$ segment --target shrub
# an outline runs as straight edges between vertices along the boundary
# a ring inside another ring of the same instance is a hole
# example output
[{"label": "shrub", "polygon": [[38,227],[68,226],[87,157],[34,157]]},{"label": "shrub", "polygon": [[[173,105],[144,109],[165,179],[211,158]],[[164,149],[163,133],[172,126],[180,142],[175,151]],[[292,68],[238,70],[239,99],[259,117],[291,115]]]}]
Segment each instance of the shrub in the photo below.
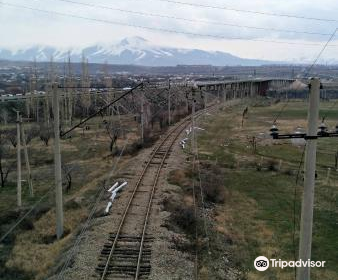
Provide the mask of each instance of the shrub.
[{"label": "shrub", "polygon": [[175,249],[182,252],[186,253],[187,252],[194,252],[195,250],[195,244],[189,240],[181,237],[179,236],[173,236],[171,240],[171,241],[173,244]]},{"label": "shrub", "polygon": [[277,161],[273,160],[269,160],[267,163],[267,167],[269,171],[278,171],[279,169],[279,165]]},{"label": "shrub", "polygon": [[[124,148],[123,155],[135,155],[139,150],[143,148],[142,142],[138,140],[134,142],[130,144],[129,144]],[[117,148],[113,150],[113,155],[116,156],[120,155],[122,151],[122,148]]]},{"label": "shrub", "polygon": [[205,195],[205,199],[207,202],[218,203],[223,203],[225,200],[225,193],[224,178],[220,175],[221,173],[219,169],[215,168],[216,169],[211,169],[212,172],[204,174],[202,181],[204,184],[204,188],[203,190]]},{"label": "shrub", "polygon": [[223,186],[215,183],[216,184],[211,184],[207,187],[204,189],[205,197],[206,201],[207,201],[215,203],[224,203],[225,199],[225,190]]},{"label": "shrub", "polygon": [[195,213],[193,207],[179,204],[181,205],[176,206],[172,213],[172,219],[174,223],[186,232],[191,234],[195,232],[196,224],[196,220]]},{"label": "shrub", "polygon": [[168,182],[171,184],[179,186],[185,186],[190,185],[190,180],[186,170],[181,169],[177,169],[169,172],[168,178]]}]

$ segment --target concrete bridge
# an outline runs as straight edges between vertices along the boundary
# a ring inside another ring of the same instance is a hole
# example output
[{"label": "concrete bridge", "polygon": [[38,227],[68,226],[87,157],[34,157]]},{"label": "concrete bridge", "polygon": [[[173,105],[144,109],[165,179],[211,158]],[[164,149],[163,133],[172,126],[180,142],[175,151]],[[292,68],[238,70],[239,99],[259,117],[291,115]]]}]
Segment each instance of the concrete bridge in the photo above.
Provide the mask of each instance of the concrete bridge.
[{"label": "concrete bridge", "polygon": [[[193,81],[176,83],[178,82],[172,82],[171,85],[181,88],[196,86],[201,90],[213,93],[219,96],[222,95],[226,98],[240,98],[258,96],[265,96],[268,90],[284,91],[290,89],[290,85],[296,80],[293,79],[251,79],[247,80],[237,80],[215,81],[199,81],[195,83]],[[19,101],[24,101],[27,99],[45,99],[47,94],[46,92],[40,91],[21,95],[0,95],[0,102]],[[160,83],[155,83],[147,84],[148,88],[163,89],[168,88],[168,82],[162,82]],[[93,89],[90,90],[90,94],[102,95],[106,95],[109,93]],[[124,89],[112,89],[110,93],[120,94],[124,92]],[[79,95],[83,94],[79,89],[72,90],[72,95]],[[60,92],[60,96],[67,95],[62,89]]]},{"label": "concrete bridge", "polygon": [[200,90],[204,90],[209,92],[213,92],[218,95],[224,95],[229,98],[233,98],[240,97],[240,98],[257,96],[265,96],[269,90],[282,91],[289,90],[291,85],[295,82],[295,79],[289,79],[263,78],[261,79],[235,80],[221,81],[205,81],[197,82],[196,85]]}]

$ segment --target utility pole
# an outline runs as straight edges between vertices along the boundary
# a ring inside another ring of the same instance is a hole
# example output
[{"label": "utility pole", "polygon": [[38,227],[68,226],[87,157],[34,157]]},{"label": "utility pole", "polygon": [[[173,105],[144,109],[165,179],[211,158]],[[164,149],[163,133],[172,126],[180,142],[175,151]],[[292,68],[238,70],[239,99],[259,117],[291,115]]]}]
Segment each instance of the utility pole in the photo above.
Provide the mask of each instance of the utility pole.
[{"label": "utility pole", "polygon": [[143,144],[144,142],[144,87],[142,83],[141,94],[141,140]]},{"label": "utility pole", "polygon": [[[305,170],[304,189],[302,206],[300,235],[299,252],[299,259],[305,261],[311,258],[312,233],[313,225],[313,217],[314,195],[315,181],[316,159],[317,133],[317,125],[319,113],[320,85],[320,81],[317,77],[311,80],[310,87],[311,85],[309,100],[308,123],[308,137],[306,145],[305,160]],[[299,267],[297,270],[297,280],[310,280],[310,267]]]},{"label": "utility pole", "polygon": [[170,78],[168,81],[168,124],[170,127],[171,123],[171,98],[170,93],[171,95],[170,88],[171,90]]},{"label": "utility pole", "polygon": [[192,116],[191,114],[192,118],[192,144],[191,144],[193,156],[195,153],[195,105],[196,101],[195,96],[195,90],[193,87],[192,94]]},{"label": "utility pole", "polygon": [[[309,107],[308,112],[308,129],[307,133],[280,134],[275,122],[270,130],[273,139],[291,139],[300,138],[306,140],[305,163],[304,172],[304,188],[302,204],[299,250],[299,260],[303,261],[307,261],[311,259],[312,234],[313,226],[313,214],[314,200],[315,182],[316,158],[317,138],[327,138],[338,137],[338,128],[334,131],[328,131],[326,126],[323,122],[319,127],[319,131],[317,131],[317,125],[319,113],[320,91],[321,86],[319,78],[312,78],[310,82]],[[310,280],[310,267],[297,267],[297,280]]]},{"label": "utility pole", "polygon": [[24,151],[25,160],[27,172],[28,174],[28,181],[30,196],[33,197],[34,195],[32,180],[32,178],[30,166],[28,152],[26,142],[25,134],[23,125],[22,121],[22,117],[20,115],[21,131],[21,135]]},{"label": "utility pole", "polygon": [[61,163],[60,138],[60,122],[59,103],[59,99],[57,87],[57,83],[53,83],[53,99],[54,131],[55,136],[54,145],[54,153],[55,175],[55,181],[56,203],[56,231],[57,239],[61,238],[63,234],[63,209],[62,186]]},{"label": "utility pole", "polygon": [[223,91],[223,103],[225,104],[227,100],[227,87],[225,84]]},{"label": "utility pole", "polygon": [[21,176],[21,145],[20,127],[20,112],[18,111],[16,111],[17,115],[17,206],[20,207],[22,206],[22,195]]}]

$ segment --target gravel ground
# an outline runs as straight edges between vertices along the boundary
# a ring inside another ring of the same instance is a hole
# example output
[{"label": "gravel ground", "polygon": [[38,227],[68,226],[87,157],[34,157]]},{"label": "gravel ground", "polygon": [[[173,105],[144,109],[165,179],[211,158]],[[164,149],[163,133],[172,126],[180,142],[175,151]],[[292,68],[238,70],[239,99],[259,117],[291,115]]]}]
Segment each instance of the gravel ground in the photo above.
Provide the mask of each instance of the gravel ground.
[{"label": "gravel ground", "polygon": [[[101,250],[106,242],[110,233],[114,232],[117,228],[122,214],[131,194],[132,189],[137,179],[143,168],[144,164],[153,148],[143,150],[138,156],[132,158],[123,164],[125,172],[120,172],[114,177],[118,177],[128,180],[128,186],[121,193],[114,203],[109,216],[101,216],[108,200],[108,195],[104,198],[98,207],[99,211],[91,222],[89,227],[83,236],[80,243],[75,252],[68,268],[64,271],[64,280],[91,280],[98,279],[98,275],[95,271]],[[148,232],[155,237],[152,247],[152,254],[151,261],[152,269],[149,279],[163,280],[170,279],[193,279],[194,264],[190,256],[174,249],[171,241],[173,237],[184,239],[184,237],[167,230],[164,224],[170,213],[161,210],[162,201],[168,192],[175,193],[180,187],[171,185],[167,181],[167,175],[171,169],[176,169],[178,165],[184,163],[185,159],[184,155],[178,143],[181,138],[178,138],[173,147],[173,151],[167,161],[167,167],[163,169],[159,180],[158,189],[156,190]],[[72,248],[72,246],[61,258],[59,265],[61,268]],[[57,280],[57,274],[47,278],[50,280]]]},{"label": "gravel ground", "polygon": [[191,259],[191,255],[182,252],[174,249],[174,245],[171,240],[174,238],[185,239],[183,235],[178,234],[168,230],[164,225],[170,214],[162,210],[162,200],[169,195],[172,197],[174,195],[179,191],[180,187],[168,183],[167,176],[172,169],[184,168],[185,156],[181,148],[178,143],[183,137],[179,137],[174,146],[171,154],[167,161],[167,168],[163,170],[162,175],[159,181],[158,188],[154,200],[151,222],[149,229],[149,232],[155,236],[156,238],[152,246],[152,254],[151,263],[152,269],[149,279],[154,280],[183,280],[194,279],[194,263]]},{"label": "gravel ground", "polygon": [[[154,236],[155,240],[152,244],[152,252],[151,263],[152,269],[149,279],[158,280],[193,279],[194,263],[191,259],[191,256],[180,251],[175,250],[172,241],[173,237],[183,239],[186,237],[179,235],[168,230],[164,225],[166,220],[170,214],[161,209],[162,201],[168,193],[175,194],[180,187],[171,185],[167,181],[167,176],[171,169],[177,169],[178,165],[184,166],[185,157],[178,143],[181,138],[178,138],[173,147],[173,151],[167,161],[167,167],[163,169],[154,199],[148,233]],[[143,151],[137,156],[129,160],[124,166],[125,173],[120,172],[117,176],[124,178],[128,181],[128,185],[114,203],[110,215],[98,217],[92,220],[89,228],[83,236],[69,267],[65,270],[64,279],[91,280],[97,279],[97,275],[95,269],[98,263],[98,257],[104,244],[107,240],[109,233],[114,232],[117,227],[124,209],[129,198],[134,184],[144,165],[145,161],[149,155],[152,149],[151,148]],[[106,197],[99,206],[99,214],[103,212],[108,200]],[[69,251],[63,255],[60,265],[64,262],[69,253]],[[55,280],[57,275],[53,275],[49,280]]]},{"label": "gravel ground", "polygon": [[[185,236],[168,230],[165,226],[167,220],[170,214],[162,209],[162,202],[164,198],[178,196],[180,187],[168,183],[167,178],[169,171],[180,168],[184,168],[190,163],[186,163],[186,157],[178,142],[185,137],[184,133],[177,139],[174,145],[170,156],[166,161],[167,165],[162,171],[154,198],[150,222],[147,233],[156,238],[152,244],[151,268],[150,280],[187,280],[194,279],[194,258],[189,254],[176,250],[172,238],[185,241]],[[72,260],[71,264],[66,270],[63,279],[92,280],[99,278],[95,271],[98,262],[98,257],[110,233],[114,232],[117,228],[122,214],[131,194],[132,188],[153,148],[142,150],[137,156],[132,158],[123,164],[124,171],[116,175],[128,181],[128,185],[116,200],[113,205],[110,215],[98,217],[92,220],[89,228],[84,235]],[[234,280],[237,279],[235,271],[229,270],[224,279]],[[101,214],[108,201],[108,195],[102,202],[99,208]],[[59,264],[62,265],[69,253],[66,251]],[[48,280],[53,280],[57,278],[55,275]]]},{"label": "gravel ground", "polygon": [[[149,155],[152,149],[145,149],[136,156],[125,162],[122,167],[124,171],[120,171],[115,177],[127,180],[128,184],[117,197],[114,202],[109,215],[105,216],[102,215],[107,204],[109,197],[107,192],[99,205],[97,213],[94,215],[97,217],[92,220],[88,229],[83,236],[81,242],[76,251],[69,267],[65,271],[63,279],[68,280],[85,280],[98,279],[98,274],[96,274],[95,269],[98,263],[98,258],[104,245],[108,239],[109,233],[116,231],[122,215],[130,196],[136,180],[142,169],[144,162]],[[62,266],[71,250],[65,252],[62,257],[59,265]],[[48,279],[53,280],[57,278],[56,274]]]}]

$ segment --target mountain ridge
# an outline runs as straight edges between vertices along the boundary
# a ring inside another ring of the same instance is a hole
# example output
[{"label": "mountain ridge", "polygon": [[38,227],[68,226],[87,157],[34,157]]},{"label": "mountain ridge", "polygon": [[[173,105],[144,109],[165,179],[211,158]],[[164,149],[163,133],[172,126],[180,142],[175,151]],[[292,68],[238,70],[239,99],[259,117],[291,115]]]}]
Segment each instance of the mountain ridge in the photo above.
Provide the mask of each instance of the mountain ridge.
[{"label": "mountain ridge", "polygon": [[162,47],[153,45],[143,38],[139,37],[125,38],[116,44],[108,45],[100,45],[98,44],[86,47],[82,49],[74,48],[68,50],[64,49],[59,49],[49,46],[45,46],[39,45],[30,47],[26,49],[21,49],[14,51],[0,48],[0,60],[25,61],[32,61],[35,59],[40,62],[43,61],[49,61],[52,56],[54,61],[59,62],[67,61],[69,55],[72,62],[81,62],[84,56],[90,63],[101,63],[133,65],[148,66],[165,66],[188,65],[202,65],[225,66],[255,66],[276,64],[276,62],[263,60],[242,58],[226,52],[216,51],[207,51],[196,49],[190,49],[166,47]]}]

